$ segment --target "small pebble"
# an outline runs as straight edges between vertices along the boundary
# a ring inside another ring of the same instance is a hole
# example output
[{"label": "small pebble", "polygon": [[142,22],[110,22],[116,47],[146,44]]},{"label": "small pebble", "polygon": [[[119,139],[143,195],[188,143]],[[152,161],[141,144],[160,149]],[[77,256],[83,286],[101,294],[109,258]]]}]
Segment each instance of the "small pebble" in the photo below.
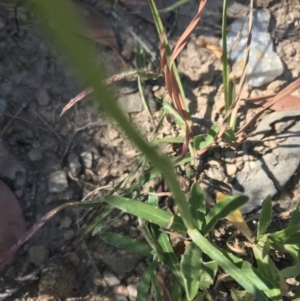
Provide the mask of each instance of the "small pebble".
[{"label": "small pebble", "polygon": [[215,159],[211,157],[212,158],[208,158],[208,164],[211,166],[220,167],[221,165],[220,161]]},{"label": "small pebble", "polygon": [[24,194],[23,190],[19,189],[18,188],[15,192],[15,194],[17,198],[21,198]]},{"label": "small pebble", "polygon": [[125,285],[121,284],[119,285],[118,285],[113,288],[113,292],[117,295],[123,296],[126,297],[128,296],[128,291]]},{"label": "small pebble", "polygon": [[232,176],[236,174],[237,170],[237,168],[235,164],[226,164],[226,172],[228,176]]},{"label": "small pebble", "polygon": [[108,286],[113,287],[119,285],[121,281],[112,273],[108,271],[104,271],[103,276],[104,279],[108,285]]},{"label": "small pebble", "polygon": [[69,170],[72,175],[72,176],[77,177],[81,171],[82,167],[78,155],[74,153],[71,153],[68,157],[68,166]]},{"label": "small pebble", "polygon": [[133,284],[129,284],[127,287],[128,292],[129,296],[129,298],[131,301],[135,301],[137,296],[137,285]]},{"label": "small pebble", "polygon": [[82,160],[84,167],[88,169],[92,168],[93,158],[93,154],[90,152],[82,152],[80,156]]},{"label": "small pebble", "polygon": [[42,154],[40,150],[37,149],[33,149],[29,151],[28,156],[29,158],[32,162],[36,162],[42,159]]},{"label": "small pebble", "polygon": [[71,226],[73,222],[71,218],[69,216],[65,215],[60,221],[60,228],[64,228],[67,229]]},{"label": "small pebble", "polygon": [[66,173],[65,171],[58,171],[53,173],[49,176],[48,183],[48,188],[50,193],[57,193],[65,191],[68,187],[68,183]]},{"label": "small pebble", "polygon": [[49,251],[44,245],[41,245],[37,246],[31,246],[28,252],[30,260],[35,266],[39,266],[46,262],[49,258]]}]

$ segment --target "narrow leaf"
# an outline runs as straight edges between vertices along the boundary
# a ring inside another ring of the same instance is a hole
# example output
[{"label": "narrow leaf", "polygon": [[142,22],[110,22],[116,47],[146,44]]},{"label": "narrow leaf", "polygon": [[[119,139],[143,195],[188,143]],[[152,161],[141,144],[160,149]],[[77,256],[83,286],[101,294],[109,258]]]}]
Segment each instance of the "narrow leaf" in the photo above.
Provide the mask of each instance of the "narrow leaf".
[{"label": "narrow leaf", "polygon": [[218,270],[218,265],[215,261],[205,262],[202,261],[201,268],[200,283],[199,288],[204,291],[208,291],[206,290],[214,283],[214,279]]},{"label": "narrow leaf", "polygon": [[180,267],[181,273],[184,280],[185,289],[188,301],[193,300],[197,294],[199,289],[199,282],[201,274],[201,269],[202,253],[198,246],[194,243],[190,243],[186,248],[181,260]]},{"label": "narrow leaf", "polygon": [[295,225],[287,227],[287,228],[277,232],[269,234],[269,238],[271,242],[282,244],[299,244],[300,226],[300,225]]},{"label": "narrow leaf", "polygon": [[145,296],[148,296],[151,282],[151,275],[155,273],[154,272],[156,269],[158,263],[156,262],[158,261],[153,261],[147,268],[143,274],[140,280],[137,290],[137,296],[136,301],[144,301],[146,298],[149,299]]},{"label": "narrow leaf", "polygon": [[261,236],[265,234],[268,227],[271,221],[272,209],[272,205],[271,198],[269,195],[264,201],[262,206],[262,210],[260,215],[257,233],[257,239],[259,240]]},{"label": "narrow leaf", "polygon": [[[236,227],[248,240],[248,241],[252,241],[253,234],[251,230],[249,228],[242,215],[240,210],[238,209],[236,210],[235,210],[228,215],[227,215],[226,219]],[[219,192],[218,191],[216,200],[218,203],[225,200],[229,196]]]},{"label": "narrow leaf", "polygon": [[300,262],[298,262],[298,263],[292,266],[290,266],[281,270],[280,272],[283,277],[288,278],[296,277],[300,275]]},{"label": "narrow leaf", "polygon": [[240,196],[231,196],[223,200],[215,205],[210,211],[206,217],[206,225],[204,228],[204,234],[207,234],[211,228],[215,225],[217,221],[224,218],[237,209],[243,205],[248,201],[248,197],[246,196],[238,195]]},{"label": "narrow leaf", "polygon": [[181,218],[161,209],[152,206],[141,202],[142,201],[133,200],[122,197],[114,196],[105,196],[105,201],[112,206],[117,208],[122,211],[129,213],[143,219],[147,220],[152,223],[154,223],[164,228],[173,229],[179,231],[187,231],[183,223]]},{"label": "narrow leaf", "polygon": [[206,209],[205,199],[201,188],[198,183],[193,183],[190,190],[190,196],[189,201],[191,214],[195,224],[199,230],[202,230],[202,224],[205,223],[205,219]]},{"label": "narrow leaf", "polygon": [[292,214],[289,226],[298,225],[300,224],[300,203],[299,201],[295,209]]},{"label": "narrow leaf", "polygon": [[184,283],[180,270],[180,266],[173,249],[168,236],[165,232],[161,232],[158,238],[158,242],[162,249],[164,253],[165,261],[164,263],[168,265],[174,275],[179,283],[184,287]]},{"label": "narrow leaf", "polygon": [[130,237],[121,236],[121,235],[111,232],[104,232],[102,233],[98,233],[98,236],[103,240],[109,244],[121,249],[123,249],[137,254],[143,256],[147,257],[151,257],[152,255],[152,250],[150,246],[144,243]]},{"label": "narrow leaf", "polygon": [[[228,273],[243,287],[249,292],[253,294],[256,297],[257,301],[267,301],[267,298],[254,283],[254,279],[250,277],[246,273],[241,273],[241,269],[239,268],[230,260],[218,249],[211,244],[205,237],[201,235],[199,231],[195,229],[191,229],[193,230],[188,230],[188,234],[201,250],[205,253],[217,263],[220,267],[224,269],[224,271]],[[261,286],[265,286],[264,283],[261,283]]]}]

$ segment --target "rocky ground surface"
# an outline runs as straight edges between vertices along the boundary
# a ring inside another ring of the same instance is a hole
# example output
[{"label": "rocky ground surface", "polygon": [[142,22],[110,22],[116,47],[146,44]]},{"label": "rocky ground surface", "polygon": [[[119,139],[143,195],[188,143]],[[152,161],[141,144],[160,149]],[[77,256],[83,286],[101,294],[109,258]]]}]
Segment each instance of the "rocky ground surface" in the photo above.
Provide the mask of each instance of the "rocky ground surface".
[{"label": "rocky ground surface", "polygon": [[[103,196],[131,171],[138,157],[138,153],[120,132],[117,125],[107,119],[100,108],[96,109],[91,96],[84,98],[60,118],[61,111],[68,101],[85,88],[50,40],[46,39],[39,25],[39,21],[27,17],[27,11],[20,6],[17,15],[12,11],[0,12],[0,86],[1,140],[7,152],[19,161],[23,168],[15,172],[5,169],[4,175],[14,173],[13,180],[4,179],[19,201],[28,228],[52,209],[67,202],[81,200],[94,190],[101,187],[90,199]],[[75,234],[84,211],[70,208],[57,214],[25,244],[17,254],[15,262],[6,267],[0,275],[0,300],[54,300],[59,298],[65,300],[135,300],[139,278],[145,269],[146,263],[142,257],[114,248],[94,236],[89,237],[72,251],[44,266]],[[251,130],[252,136],[235,151],[222,145],[211,150],[202,158],[204,168],[199,171],[198,180],[208,192],[213,182],[231,183],[237,191],[242,184],[251,183],[243,189],[255,200],[263,198],[267,194],[274,195],[276,203],[273,213],[278,214],[291,210],[299,198],[299,130],[299,112],[266,113]],[[200,132],[206,132],[212,124],[222,121],[222,113],[224,102],[222,87],[221,62],[212,52],[199,46],[198,40],[203,37],[211,42],[219,43],[221,32],[221,1],[210,0],[207,4],[206,11],[178,60],[178,67],[188,99],[193,119]],[[275,48],[284,65],[284,73],[271,83],[259,88],[245,87],[244,97],[257,95],[263,92],[276,92],[300,76],[300,44],[299,39],[300,5],[294,0],[256,0],[255,7],[268,9],[271,14],[270,32],[275,42]],[[145,44],[154,61],[159,59],[157,34],[153,25],[131,14],[124,14],[123,22],[117,19],[108,11],[107,16],[112,25],[124,59],[129,62],[124,66],[114,51],[99,46],[98,65],[104,57],[108,77],[131,68],[136,56],[136,41],[128,28],[134,28],[135,33]],[[154,127],[149,113],[144,109],[135,80],[125,80],[117,88],[118,101],[132,122],[137,125],[143,135],[149,138],[153,133]],[[170,16],[170,39],[172,47],[197,10],[197,3],[191,0]],[[147,96],[152,100],[152,114],[156,121],[160,115],[158,100],[167,93],[162,79],[146,81]],[[117,232],[141,239],[136,221],[125,213],[114,225]],[[243,102],[239,115],[241,125],[253,117],[258,108]],[[161,136],[176,136],[180,133],[171,120],[165,120],[160,132]],[[254,202],[253,207],[244,210],[248,212],[260,205]],[[84,1],[89,5],[97,6],[96,1]],[[264,182],[264,187],[258,186],[258,182]],[[292,152],[287,145],[293,145]],[[28,282],[25,275],[31,275]]]}]

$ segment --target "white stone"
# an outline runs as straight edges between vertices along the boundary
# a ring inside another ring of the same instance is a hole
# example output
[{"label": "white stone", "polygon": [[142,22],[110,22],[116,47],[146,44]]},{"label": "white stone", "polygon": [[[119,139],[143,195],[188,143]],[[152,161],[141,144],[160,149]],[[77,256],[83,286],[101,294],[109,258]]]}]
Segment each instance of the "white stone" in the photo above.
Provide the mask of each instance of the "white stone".
[{"label": "white stone", "polygon": [[[268,10],[264,9],[255,9],[253,12],[253,22],[252,35],[249,58],[246,76],[246,80],[251,87],[259,87],[270,82],[283,73],[284,69],[282,62],[277,54],[273,50],[274,44],[268,31],[268,27],[270,19],[270,14]],[[230,31],[227,36],[227,50],[229,51],[235,42],[238,35],[240,35],[234,48],[230,53],[230,58],[233,63],[233,72],[236,77],[240,77],[242,73],[245,64],[249,25],[249,18],[245,16],[236,20],[232,23]]]}]

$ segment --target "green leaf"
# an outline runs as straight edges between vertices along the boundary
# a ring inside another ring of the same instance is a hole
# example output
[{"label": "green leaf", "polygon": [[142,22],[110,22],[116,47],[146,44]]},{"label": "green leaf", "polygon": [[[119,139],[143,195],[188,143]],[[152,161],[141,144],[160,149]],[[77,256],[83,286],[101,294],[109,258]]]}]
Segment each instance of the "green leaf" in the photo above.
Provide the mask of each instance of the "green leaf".
[{"label": "green leaf", "polygon": [[124,212],[126,212],[148,221],[156,224],[164,228],[177,230],[178,231],[186,231],[186,228],[183,223],[181,218],[161,209],[152,206],[139,201],[116,196],[106,196],[104,200],[109,204],[114,207]]},{"label": "green leaf", "polygon": [[193,183],[190,190],[190,196],[188,201],[190,205],[190,209],[194,222],[198,229],[202,230],[203,224],[204,223],[205,225],[205,220],[206,208],[205,199],[201,188],[198,183]]},{"label": "green leaf", "polygon": [[156,269],[158,263],[156,262],[158,261],[153,261],[147,268],[143,274],[140,280],[137,290],[137,296],[136,301],[143,301],[148,299],[147,296],[149,295],[149,291],[151,282],[151,277],[154,272]]},{"label": "green leaf", "polygon": [[242,260],[242,259],[235,256],[231,253],[219,248],[217,248],[222,254],[238,267],[243,275],[248,275],[250,279],[251,278],[256,287],[261,290],[265,290],[274,288],[274,286],[272,282],[267,278],[258,270],[254,268],[246,261]]},{"label": "green leaf", "polygon": [[234,301],[253,301],[255,300],[252,294],[251,294],[246,291],[236,290],[233,288],[231,289],[232,293],[231,296],[233,300]]},{"label": "green leaf", "polygon": [[196,135],[198,136],[194,136],[193,142],[194,140],[194,146],[196,150],[200,150],[206,147],[206,135]]},{"label": "green leaf", "polygon": [[283,249],[281,244],[275,244],[274,248],[279,250],[282,249],[290,254],[295,261],[298,262],[300,261],[300,246],[298,245],[285,245],[284,244]]},{"label": "green leaf", "polygon": [[201,268],[200,283],[199,287],[202,291],[206,292],[209,287],[214,283],[214,279],[216,275],[218,269],[218,265],[215,261],[205,262],[202,261]]},{"label": "green leaf", "polygon": [[[155,208],[159,208],[159,200],[157,195],[155,195],[149,194],[148,199],[148,204],[155,207]],[[155,191],[153,187],[149,187],[149,192],[151,192],[155,193]]]},{"label": "green leaf", "polygon": [[295,294],[293,298],[293,301],[300,301],[300,288],[298,288],[295,292]]},{"label": "green leaf", "polygon": [[93,221],[82,230],[80,232],[76,240],[76,244],[82,240],[86,235],[92,231],[94,232],[97,227],[98,224],[105,222],[103,221],[114,209],[113,207],[107,206],[99,215],[95,217]]},{"label": "green leaf", "polygon": [[212,142],[213,142],[213,141],[217,135],[220,130],[221,126],[217,124],[213,125],[212,125],[208,132],[206,141],[207,143],[208,144]]},{"label": "green leaf", "polygon": [[278,278],[278,271],[276,267],[273,262],[268,255],[264,256],[263,255],[263,250],[256,246],[253,246],[253,250],[256,261],[260,272],[273,283],[274,287],[274,288],[265,291],[268,297],[275,301],[276,300],[281,300],[280,278],[279,276]]},{"label": "green leaf", "polygon": [[101,233],[98,233],[98,236],[103,240],[109,244],[114,246],[137,254],[143,256],[147,257],[151,257],[152,255],[152,250],[150,246],[144,243],[130,237],[121,236],[121,235],[111,232],[105,232]]},{"label": "green leaf", "polygon": [[300,262],[298,262],[298,263],[292,266],[290,266],[286,268],[285,268],[280,271],[283,277],[288,278],[296,277],[300,275]]},{"label": "green leaf", "polygon": [[156,299],[154,300],[159,301],[163,301],[162,298],[160,290],[157,279],[156,274],[153,270],[153,273],[151,273],[151,279],[152,287],[154,291]]},{"label": "green leaf", "polygon": [[257,233],[257,239],[259,240],[260,237],[265,234],[268,227],[271,221],[272,211],[272,205],[271,198],[269,195],[264,201],[262,206],[262,210],[260,215]]},{"label": "green leaf", "polygon": [[171,244],[168,236],[165,232],[161,232],[158,237],[158,242],[162,249],[164,254],[165,261],[164,263],[169,267],[179,283],[184,287],[184,283],[180,270],[180,266]]},{"label": "green leaf", "polygon": [[186,248],[181,260],[180,267],[181,273],[184,280],[184,283],[187,300],[190,301],[194,299],[197,294],[199,290],[199,282],[201,273],[201,269],[202,253],[198,246],[192,242]]},{"label": "green leaf", "polygon": [[174,117],[176,124],[180,127],[186,126],[185,125],[185,123],[181,116],[179,114],[177,110],[171,106],[168,102],[164,101],[162,107],[162,108],[165,113],[170,114]]},{"label": "green leaf", "polygon": [[298,246],[300,242],[299,238],[300,232],[300,225],[292,225],[294,226],[290,226],[280,231],[278,231],[274,233],[269,234],[268,236],[271,242],[279,244],[284,244],[282,245],[289,244],[298,244]]},{"label": "green leaf", "polygon": [[225,139],[226,139],[230,142],[236,141],[235,133],[234,132],[231,128],[227,128],[224,133]]},{"label": "green leaf", "polygon": [[[243,287],[249,292],[253,294],[256,297],[257,301],[269,301],[266,297],[261,291],[261,287],[265,287],[262,289],[267,289],[266,284],[259,280],[259,288],[256,284],[256,279],[252,277],[252,275],[244,272],[235,264],[222,253],[219,249],[214,246],[196,229],[191,229],[193,230],[188,230],[188,234],[201,250],[212,259],[227,273],[232,277]],[[250,267],[250,270],[252,270],[252,267]]]},{"label": "green leaf", "polygon": [[207,234],[210,230],[217,222],[219,220],[224,218],[232,212],[234,211],[243,205],[248,201],[248,196],[239,195],[237,196],[231,196],[217,203],[210,211],[206,217],[206,226],[204,227],[203,234]]},{"label": "green leaf", "polygon": [[300,224],[300,202],[298,202],[298,203],[294,211],[293,211],[289,225],[289,226],[298,225]]}]

